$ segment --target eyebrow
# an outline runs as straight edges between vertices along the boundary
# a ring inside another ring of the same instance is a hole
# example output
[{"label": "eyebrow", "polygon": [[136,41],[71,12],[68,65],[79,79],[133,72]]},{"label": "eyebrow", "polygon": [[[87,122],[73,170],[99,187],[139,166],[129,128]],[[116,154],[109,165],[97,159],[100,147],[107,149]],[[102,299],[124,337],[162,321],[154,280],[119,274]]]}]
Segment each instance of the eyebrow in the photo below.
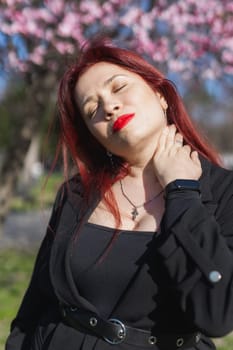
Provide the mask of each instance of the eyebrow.
[{"label": "eyebrow", "polygon": [[[112,76],[106,80],[103,84],[104,88],[105,87],[109,84],[116,78],[121,76],[125,77],[128,75],[122,74],[116,74]],[[84,107],[87,103],[93,99],[93,96],[90,96],[86,98],[82,104],[82,107]]]}]

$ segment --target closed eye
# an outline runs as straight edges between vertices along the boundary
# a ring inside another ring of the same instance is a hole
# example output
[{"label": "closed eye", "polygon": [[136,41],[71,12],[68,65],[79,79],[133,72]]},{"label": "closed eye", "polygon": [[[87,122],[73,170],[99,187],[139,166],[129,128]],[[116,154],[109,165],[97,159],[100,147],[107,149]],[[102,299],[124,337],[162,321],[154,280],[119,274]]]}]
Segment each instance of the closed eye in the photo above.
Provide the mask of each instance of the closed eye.
[{"label": "closed eye", "polygon": [[113,89],[113,92],[116,93],[120,91],[125,87],[128,85],[126,84],[122,84],[124,85],[120,85],[120,86]]},{"label": "closed eye", "polygon": [[94,104],[92,107],[91,105],[89,109],[88,107],[87,113],[86,113],[88,118],[91,118],[89,119],[93,118],[96,113],[98,109],[98,104]]},{"label": "closed eye", "polygon": [[90,119],[93,118],[97,110],[97,108],[95,108],[95,109],[88,112],[88,116]]}]

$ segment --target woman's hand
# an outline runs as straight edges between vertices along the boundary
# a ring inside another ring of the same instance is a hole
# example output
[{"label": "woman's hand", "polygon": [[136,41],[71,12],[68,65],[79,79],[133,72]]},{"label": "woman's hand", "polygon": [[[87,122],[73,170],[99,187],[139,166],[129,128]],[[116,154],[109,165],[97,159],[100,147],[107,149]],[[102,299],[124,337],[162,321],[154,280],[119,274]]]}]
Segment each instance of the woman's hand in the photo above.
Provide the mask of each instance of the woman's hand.
[{"label": "woman's hand", "polygon": [[176,128],[174,124],[173,124],[166,127],[161,133],[155,153],[153,158],[156,175],[162,187],[164,187],[169,183],[177,179],[187,179],[198,180],[202,174],[202,170],[201,165],[197,151],[192,151],[190,145],[183,145],[183,138],[181,134],[177,132]]}]

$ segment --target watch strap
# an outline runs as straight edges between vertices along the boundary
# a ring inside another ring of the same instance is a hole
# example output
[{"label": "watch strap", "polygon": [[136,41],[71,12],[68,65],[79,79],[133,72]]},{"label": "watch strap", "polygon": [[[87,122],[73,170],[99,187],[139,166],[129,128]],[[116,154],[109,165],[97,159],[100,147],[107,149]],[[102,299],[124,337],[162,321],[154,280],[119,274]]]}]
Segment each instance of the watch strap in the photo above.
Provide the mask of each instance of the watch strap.
[{"label": "watch strap", "polygon": [[200,189],[200,184],[199,180],[182,179],[178,179],[169,183],[165,188],[165,197],[171,192],[178,191],[176,192],[183,191],[190,191],[201,192]]}]

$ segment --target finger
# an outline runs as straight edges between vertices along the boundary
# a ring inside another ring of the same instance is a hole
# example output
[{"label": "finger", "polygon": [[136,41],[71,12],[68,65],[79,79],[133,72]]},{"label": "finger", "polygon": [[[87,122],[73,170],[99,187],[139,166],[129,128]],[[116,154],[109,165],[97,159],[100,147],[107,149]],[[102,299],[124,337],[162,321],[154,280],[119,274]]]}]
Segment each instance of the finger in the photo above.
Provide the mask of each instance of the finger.
[{"label": "finger", "polygon": [[164,151],[166,142],[167,135],[169,131],[168,127],[165,127],[162,131],[159,138],[157,146],[156,154],[158,155],[159,153]]},{"label": "finger", "polygon": [[174,146],[174,142],[176,133],[176,129],[175,125],[171,125],[170,127],[169,125],[169,131],[167,136],[166,143],[165,148],[166,146],[167,150],[169,150]]},{"label": "finger", "polygon": [[190,156],[193,161],[197,164],[198,164],[199,166],[200,162],[199,156],[197,151],[192,151]]},{"label": "finger", "polygon": [[191,151],[191,147],[189,145],[185,145],[182,147],[182,151],[183,150],[188,154],[190,155]]},{"label": "finger", "polygon": [[176,133],[174,142],[174,146],[177,148],[178,147],[182,147],[183,145],[183,137],[180,133]]}]

